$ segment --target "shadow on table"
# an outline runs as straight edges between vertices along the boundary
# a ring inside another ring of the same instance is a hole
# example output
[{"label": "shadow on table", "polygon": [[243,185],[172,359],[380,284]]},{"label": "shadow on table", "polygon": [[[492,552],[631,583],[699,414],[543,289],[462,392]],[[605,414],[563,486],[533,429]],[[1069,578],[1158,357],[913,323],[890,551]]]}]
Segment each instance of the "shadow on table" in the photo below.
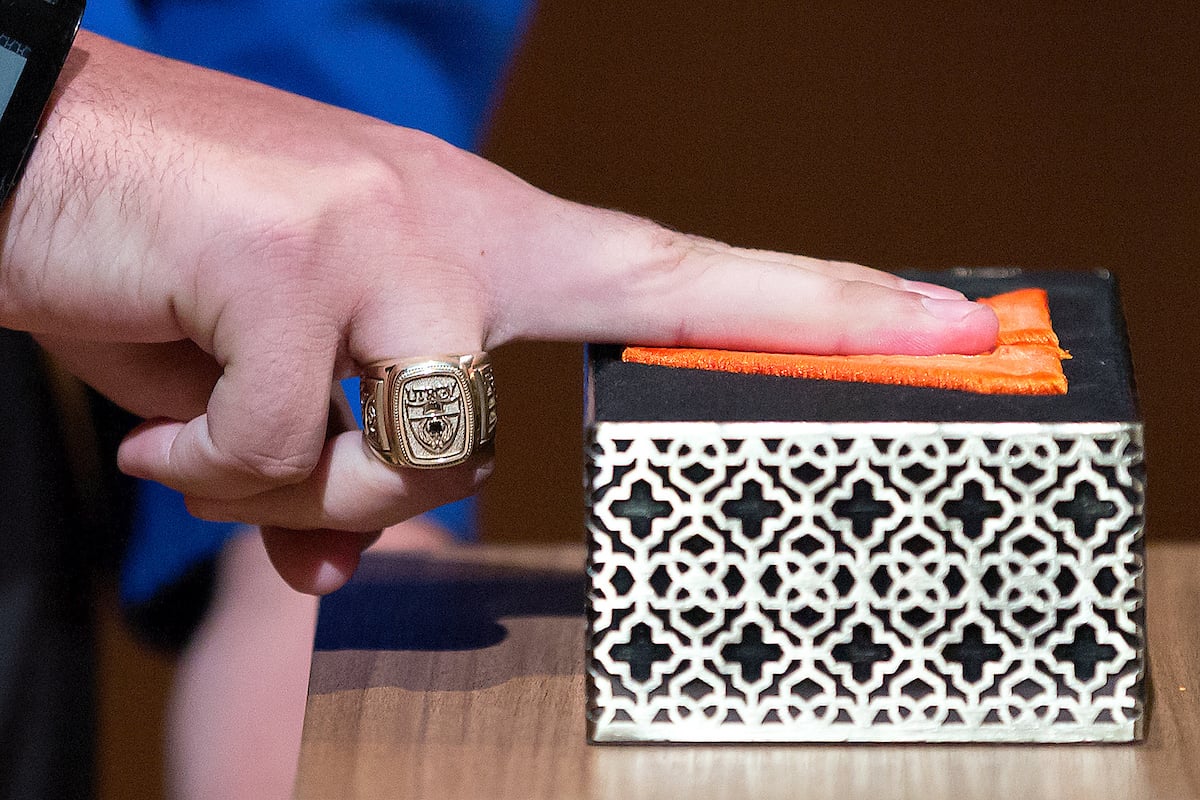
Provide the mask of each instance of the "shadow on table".
[{"label": "shadow on table", "polygon": [[519,616],[584,616],[586,584],[583,572],[575,573],[450,560],[418,554],[375,556],[347,586],[322,600],[314,646],[315,652],[340,650],[445,651],[481,649],[499,644],[507,634],[500,618]]}]

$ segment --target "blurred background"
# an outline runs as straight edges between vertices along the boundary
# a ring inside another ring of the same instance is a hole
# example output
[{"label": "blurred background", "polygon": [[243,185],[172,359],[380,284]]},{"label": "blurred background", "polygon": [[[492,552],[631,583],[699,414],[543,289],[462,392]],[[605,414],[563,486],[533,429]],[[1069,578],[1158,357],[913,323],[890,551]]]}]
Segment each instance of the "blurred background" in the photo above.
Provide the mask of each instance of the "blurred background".
[{"label": "blurred background", "polygon": [[[738,244],[848,260],[888,269],[1010,265],[1048,269],[1109,269],[1120,279],[1147,429],[1149,536],[1200,536],[1200,414],[1194,413],[1193,393],[1200,371],[1196,250],[1200,242],[1200,6],[1194,3],[728,3],[674,0],[640,3],[543,1],[495,118],[486,155],[538,186],[565,197],[645,215],[677,229]],[[482,535],[489,540],[581,539],[581,347],[539,344],[516,346],[496,354],[503,407],[497,472],[484,495]]]},{"label": "blurred background", "polygon": [[[672,227],[744,245],[855,261],[886,268],[1014,265],[1050,269],[1109,269],[1120,277],[1147,431],[1150,536],[1200,536],[1200,415],[1194,412],[1193,391],[1200,373],[1200,295],[1194,260],[1200,240],[1200,112],[1200,4],[1136,3],[726,3],[674,0],[645,3],[543,0],[495,113],[486,155],[539,187],[568,198],[646,215]],[[581,347],[523,343],[495,353],[502,406],[498,470],[482,498],[482,536],[487,541],[583,541]],[[133,648],[114,619],[105,621],[102,791],[105,798],[155,797],[160,784],[158,726],[171,662]]]}]

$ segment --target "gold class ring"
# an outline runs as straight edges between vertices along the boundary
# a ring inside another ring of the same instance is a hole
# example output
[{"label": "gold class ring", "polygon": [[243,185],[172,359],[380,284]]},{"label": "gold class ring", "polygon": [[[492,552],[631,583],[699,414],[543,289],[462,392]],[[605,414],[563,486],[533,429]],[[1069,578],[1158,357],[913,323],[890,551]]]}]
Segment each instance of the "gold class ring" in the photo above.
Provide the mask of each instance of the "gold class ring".
[{"label": "gold class ring", "polygon": [[466,355],[450,355],[375,362],[362,370],[360,390],[363,418],[363,437],[373,453],[388,464],[401,467],[438,468],[460,464],[493,439],[496,425],[496,396],[493,372],[488,354],[480,352]]}]

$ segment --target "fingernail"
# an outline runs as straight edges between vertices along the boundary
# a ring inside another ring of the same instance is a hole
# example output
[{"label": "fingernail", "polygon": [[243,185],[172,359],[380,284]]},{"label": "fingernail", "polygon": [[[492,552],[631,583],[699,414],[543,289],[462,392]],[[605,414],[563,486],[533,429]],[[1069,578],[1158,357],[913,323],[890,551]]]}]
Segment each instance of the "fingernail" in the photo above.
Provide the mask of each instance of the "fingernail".
[{"label": "fingernail", "polygon": [[905,281],[903,288],[908,291],[923,295],[930,298],[949,300],[963,300],[967,298],[959,291],[942,286],[930,283],[918,281]]},{"label": "fingernail", "polygon": [[926,311],[932,316],[940,320],[951,322],[960,322],[980,308],[976,303],[963,299],[944,299],[925,297],[921,302]]},{"label": "fingernail", "polygon": [[488,459],[487,461],[476,468],[473,478],[476,485],[480,484],[487,480],[493,473],[495,468],[495,463],[493,459]]},{"label": "fingernail", "polygon": [[321,596],[332,593],[343,586],[352,576],[336,565],[328,561],[322,561],[313,575],[310,586],[303,590],[307,593]]}]

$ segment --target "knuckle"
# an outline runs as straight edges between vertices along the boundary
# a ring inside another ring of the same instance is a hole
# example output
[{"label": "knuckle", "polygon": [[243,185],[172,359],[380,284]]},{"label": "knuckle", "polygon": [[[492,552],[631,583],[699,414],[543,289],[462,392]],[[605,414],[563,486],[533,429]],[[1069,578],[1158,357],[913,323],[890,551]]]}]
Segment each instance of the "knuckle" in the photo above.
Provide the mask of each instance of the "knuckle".
[{"label": "knuckle", "polygon": [[690,237],[667,228],[652,224],[643,225],[641,248],[647,255],[646,267],[650,273],[675,277],[688,263],[690,258],[696,251],[695,245]]},{"label": "knuckle", "polygon": [[398,221],[404,222],[402,210],[411,207],[413,201],[406,188],[409,183],[395,166],[386,159],[369,155],[338,161],[327,170],[317,171],[286,191],[259,193],[254,210],[244,225],[244,246],[254,262],[264,267],[270,275],[304,273],[332,266],[342,268],[343,257],[353,257],[365,238],[387,237],[383,242],[395,238],[394,230]]},{"label": "knuckle", "polygon": [[401,169],[387,159],[368,156],[357,160],[352,166],[343,169],[340,185],[341,189],[329,199],[329,216],[339,219],[347,219],[370,222],[375,219],[393,222],[399,210],[411,206],[413,200],[410,188],[411,182],[406,179]]},{"label": "knuckle", "polygon": [[634,219],[623,236],[618,238],[618,245],[622,250],[616,253],[611,263],[621,265],[620,275],[614,275],[610,283],[632,293],[630,300],[634,302],[650,297],[670,297],[684,289],[704,271],[706,259],[694,239],[688,236],[642,219]]},{"label": "knuckle", "polygon": [[316,467],[319,459],[319,453],[296,453],[284,454],[254,449],[237,449],[225,453],[225,465],[241,479],[268,486],[280,486],[298,483],[306,479]]},{"label": "knuckle", "polygon": [[398,134],[403,140],[397,144],[404,149],[406,158],[412,169],[435,176],[440,176],[440,182],[444,182],[445,176],[459,174],[466,170],[471,170],[478,161],[477,157],[431,134],[413,129],[401,129]]},{"label": "knuckle", "polygon": [[320,215],[315,209],[298,208],[276,211],[260,222],[250,231],[246,248],[251,262],[271,281],[303,275],[320,263],[320,255],[325,247],[324,224]]},{"label": "knuckle", "polygon": [[828,352],[839,353],[868,352],[882,346],[891,349],[899,339],[906,341],[916,335],[923,317],[919,296],[870,282],[854,280],[837,280],[830,285],[827,298],[830,312],[828,331]]},{"label": "knuckle", "polygon": [[[427,133],[399,128],[380,155],[368,155],[341,169],[340,185],[344,187],[341,212],[353,214],[356,219],[376,224],[383,231],[394,230],[398,224],[402,230],[412,233],[439,223],[459,211],[455,206],[463,201],[463,186],[471,183],[461,179],[472,172],[477,158]],[[388,154],[402,151],[405,157],[399,161]]]},{"label": "knuckle", "polygon": [[847,311],[868,314],[888,308],[896,309],[896,303],[904,303],[907,299],[903,293],[898,293],[893,289],[873,283],[859,280],[836,280],[832,287],[832,299],[834,304]]}]

